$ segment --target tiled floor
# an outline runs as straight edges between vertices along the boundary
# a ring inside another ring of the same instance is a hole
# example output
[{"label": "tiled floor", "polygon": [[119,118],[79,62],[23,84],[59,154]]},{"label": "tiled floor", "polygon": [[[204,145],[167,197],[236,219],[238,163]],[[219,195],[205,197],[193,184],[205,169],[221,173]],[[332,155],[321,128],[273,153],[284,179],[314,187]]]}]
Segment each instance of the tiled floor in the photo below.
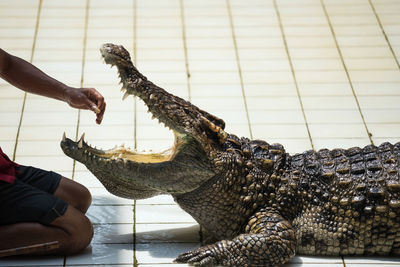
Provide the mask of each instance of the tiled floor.
[{"label": "tiled floor", "polygon": [[[98,49],[102,43],[109,42],[124,45],[131,53],[138,68],[154,82],[225,120],[229,131],[244,136],[282,143],[290,153],[312,149],[359,146],[400,141],[400,0],[171,0],[167,1],[159,0],[0,0],[0,47],[31,62],[52,76],[72,86],[96,87],[107,99],[107,110],[102,126],[95,125],[94,116],[91,112],[73,110],[64,103],[24,93],[0,80],[0,145],[17,162],[57,171],[89,187],[94,197],[94,202],[88,213],[95,226],[95,236],[91,245],[84,253],[73,257],[13,258],[0,260],[0,266],[178,266],[171,261],[180,253],[199,246],[199,227],[191,217],[185,213],[167,196],[140,201],[120,199],[109,194],[86,168],[64,156],[58,144],[64,131],[71,137],[75,138],[84,132],[90,142],[106,149],[120,143],[139,149],[162,150],[172,143],[172,134],[150,119],[142,103],[131,98],[122,102],[116,72],[102,63]],[[400,265],[399,259],[388,259],[296,257],[288,266],[387,266]]]}]

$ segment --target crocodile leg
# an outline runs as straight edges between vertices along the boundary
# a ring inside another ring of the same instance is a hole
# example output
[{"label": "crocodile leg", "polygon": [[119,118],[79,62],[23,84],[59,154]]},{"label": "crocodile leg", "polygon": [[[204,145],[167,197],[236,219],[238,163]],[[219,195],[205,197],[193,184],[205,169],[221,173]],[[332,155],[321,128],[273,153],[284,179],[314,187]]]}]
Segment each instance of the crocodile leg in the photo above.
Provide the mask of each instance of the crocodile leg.
[{"label": "crocodile leg", "polygon": [[223,240],[210,245],[201,247],[193,251],[182,254],[176,259],[176,262],[183,263],[192,263],[199,266],[206,266],[216,264],[220,264],[228,266],[276,266],[284,263],[291,259],[295,253],[295,236],[293,228],[288,221],[283,218],[272,208],[268,208],[260,211],[250,218],[245,233],[238,236],[232,240]]}]

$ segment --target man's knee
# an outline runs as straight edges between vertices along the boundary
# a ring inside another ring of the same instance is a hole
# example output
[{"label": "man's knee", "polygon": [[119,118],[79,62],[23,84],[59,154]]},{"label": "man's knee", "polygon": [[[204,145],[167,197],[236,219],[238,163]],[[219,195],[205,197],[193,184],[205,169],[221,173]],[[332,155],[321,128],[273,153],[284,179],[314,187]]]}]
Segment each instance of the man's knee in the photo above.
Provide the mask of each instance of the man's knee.
[{"label": "man's knee", "polygon": [[67,255],[75,254],[80,252],[86,248],[90,243],[93,237],[93,233],[94,233],[92,224],[89,219],[85,216],[84,215],[79,225],[79,226],[78,230],[71,233],[70,234],[69,240],[67,242],[67,247],[65,253]]},{"label": "man's knee", "polygon": [[59,186],[54,194],[58,197],[66,201],[77,209],[83,213],[87,213],[86,212],[91,204],[92,200],[92,196],[88,189],[84,186],[78,183],[67,178],[63,177],[60,182]]},{"label": "man's knee", "polygon": [[85,186],[81,185],[80,187],[79,194],[79,199],[80,199],[77,209],[78,209],[84,213],[86,213],[92,202],[92,196],[90,192]]},{"label": "man's knee", "polygon": [[87,247],[90,243],[93,237],[93,228],[92,224],[88,218],[81,212],[77,209],[69,205],[64,215],[56,219],[51,225],[59,227],[67,233],[67,236],[60,246],[63,254],[68,255],[77,253],[81,251]]}]

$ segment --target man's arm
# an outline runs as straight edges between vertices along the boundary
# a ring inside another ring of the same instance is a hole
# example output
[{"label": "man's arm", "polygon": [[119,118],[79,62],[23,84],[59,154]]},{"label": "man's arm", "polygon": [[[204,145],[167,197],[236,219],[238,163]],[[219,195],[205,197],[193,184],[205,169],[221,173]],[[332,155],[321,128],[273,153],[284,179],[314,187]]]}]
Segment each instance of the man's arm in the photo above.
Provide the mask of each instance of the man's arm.
[{"label": "man's arm", "polygon": [[82,109],[88,109],[94,111],[97,117],[96,122],[100,125],[104,114],[106,104],[102,95],[93,88],[74,88],[66,85],[49,76],[28,62],[18,57],[9,54],[0,48],[0,77],[16,87],[27,92],[44,96],[60,100],[68,103],[72,107]]}]

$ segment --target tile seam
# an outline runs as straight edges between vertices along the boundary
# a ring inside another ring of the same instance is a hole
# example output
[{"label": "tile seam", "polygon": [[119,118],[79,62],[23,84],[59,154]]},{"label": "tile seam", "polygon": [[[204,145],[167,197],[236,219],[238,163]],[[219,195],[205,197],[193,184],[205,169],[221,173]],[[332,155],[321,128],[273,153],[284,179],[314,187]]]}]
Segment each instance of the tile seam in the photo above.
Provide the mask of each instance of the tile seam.
[{"label": "tile seam", "polygon": [[[85,61],[86,54],[87,36],[88,24],[89,16],[90,0],[86,0],[85,11],[84,29],[83,38],[82,59],[81,64],[80,83],[80,87],[82,88],[84,84]],[[75,135],[75,141],[79,140],[78,139],[80,126],[80,118],[81,110],[78,109],[78,110]],[[72,172],[72,176],[71,179],[74,180],[75,176],[76,164],[76,160],[73,160]]]},{"label": "tile seam", "polygon": [[[137,235],[136,231],[137,219],[136,213],[137,201],[135,200],[134,199],[132,207],[133,211],[133,216],[132,220],[133,220],[132,226],[133,244],[132,243],[133,249],[133,261],[132,265],[133,267],[137,267],[139,264],[137,257],[136,250],[137,250],[136,246],[138,242],[137,241]],[[133,33],[133,62],[136,67],[137,61],[137,0],[132,0],[133,10],[133,23],[132,27]],[[134,130],[133,134],[134,142],[134,150],[136,150],[138,141],[137,134],[137,118],[138,114],[137,105],[138,98],[135,96],[133,97],[134,109]]]},{"label": "tile seam", "polygon": [[[368,0],[368,1],[373,12],[376,18],[378,24],[386,41],[387,45],[389,48],[391,52],[399,70],[400,70],[400,64],[395,52],[390,42],[389,37],[388,37],[378,14],[371,0]],[[397,25],[399,24],[395,24],[393,25]]]},{"label": "tile seam", "polygon": [[[85,58],[86,54],[87,31],[88,25],[90,1],[91,0],[86,0],[85,9],[84,33],[83,39],[82,58],[81,64],[80,83],[80,87],[83,87],[84,77]],[[77,119],[76,125],[75,140],[77,140],[79,131],[80,121],[80,110],[78,110]],[[76,160],[73,160],[72,169],[72,174],[71,178],[73,181],[75,177],[76,165]],[[67,256],[64,256],[63,267],[66,267],[67,263]]]},{"label": "tile seam", "polygon": [[253,137],[250,118],[248,106],[245,92],[243,76],[241,67],[239,54],[236,36],[235,29],[233,22],[233,17],[231,9],[230,0],[226,0],[226,5],[228,13],[228,17],[231,31],[231,35],[233,42],[235,54],[235,58],[237,63],[238,72],[240,83],[244,107],[246,114],[247,123],[249,132],[250,138],[253,139]]},{"label": "tile seam", "polygon": [[180,15],[181,23],[182,35],[183,47],[184,53],[185,65],[187,80],[188,98],[189,101],[191,101],[191,84],[190,80],[191,78],[191,74],[189,66],[188,50],[186,32],[186,25],[185,20],[184,5],[183,0],[180,0]]},{"label": "tile seam", "polygon": [[310,143],[311,146],[314,151],[314,146],[313,141],[309,127],[309,124],[306,116],[302,99],[299,88],[299,86],[296,75],[291,55],[290,54],[288,44],[286,38],[285,32],[283,26],[279,9],[276,0],[273,0],[274,9],[277,16],[279,27],[281,32],[281,36],[284,44],[288,62],[289,62],[290,67],[294,84],[296,89],[297,96],[301,108],[302,114]]},{"label": "tile seam", "polygon": [[[185,65],[186,77],[186,84],[188,92],[188,99],[189,103],[192,99],[191,80],[191,74],[189,66],[188,48],[187,41],[186,31],[185,10],[184,4],[183,0],[179,0],[180,12],[180,17],[182,33],[182,37],[184,54]],[[199,232],[198,232],[200,243],[203,242],[203,232],[202,227],[203,226],[199,225]]]},{"label": "tile seam", "polygon": [[[31,53],[29,62],[33,64],[34,55],[38,33],[39,28],[40,20],[42,5],[42,0],[39,0],[37,13],[36,16],[36,21],[35,28],[31,50]],[[12,159],[14,162],[16,158],[17,147],[18,148],[19,137],[22,125],[25,108],[27,94],[25,91],[22,105],[21,110],[16,136],[15,141]]]},{"label": "tile seam", "polygon": [[327,9],[325,5],[324,0],[320,0],[321,5],[327,21],[338,53],[343,67],[349,84],[357,107],[359,111],[360,115],[362,121],[366,132],[371,144],[373,145],[374,143],[372,139],[372,135],[368,128],[367,124],[365,120],[363,112],[362,112],[360,104],[353,85],[346,63],[345,63],[343,54],[337,40],[335,32],[328,13]]}]

